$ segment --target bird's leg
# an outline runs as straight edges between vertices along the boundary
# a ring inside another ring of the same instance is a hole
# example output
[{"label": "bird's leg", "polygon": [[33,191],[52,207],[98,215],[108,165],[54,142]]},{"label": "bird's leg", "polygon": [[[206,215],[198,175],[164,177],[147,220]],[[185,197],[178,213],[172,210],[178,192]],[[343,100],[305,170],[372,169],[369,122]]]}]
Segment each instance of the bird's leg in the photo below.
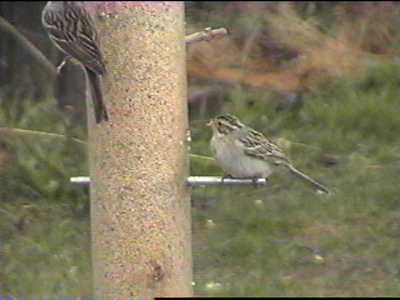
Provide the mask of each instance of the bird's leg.
[{"label": "bird's leg", "polygon": [[257,184],[258,178],[259,177],[253,177],[251,178],[254,186],[256,189],[258,186],[258,182]]},{"label": "bird's leg", "polygon": [[67,61],[71,59],[72,57],[68,55],[66,55],[61,62],[57,67],[56,69],[58,74],[62,71],[61,70],[67,62]]},{"label": "bird's leg", "polygon": [[233,178],[233,176],[229,174],[224,174],[221,180],[222,183],[224,183],[224,180],[228,178],[231,179]]}]

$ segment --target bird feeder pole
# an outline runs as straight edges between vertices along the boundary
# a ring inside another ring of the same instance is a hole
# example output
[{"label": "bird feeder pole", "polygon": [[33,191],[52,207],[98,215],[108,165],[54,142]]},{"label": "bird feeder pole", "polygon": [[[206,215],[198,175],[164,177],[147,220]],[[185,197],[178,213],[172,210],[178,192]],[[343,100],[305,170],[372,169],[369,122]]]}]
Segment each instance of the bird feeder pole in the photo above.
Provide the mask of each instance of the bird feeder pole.
[{"label": "bird feeder pole", "polygon": [[192,296],[191,216],[190,205],[190,189],[186,184],[186,179],[189,175],[187,135],[188,128],[184,15],[184,2],[98,2],[85,4],[89,12],[97,15],[96,22],[108,74],[103,78],[105,102],[109,113],[109,121],[96,124],[89,100],[88,113],[92,245],[92,256],[94,280],[94,296],[98,299],[125,299],[135,297],[151,297]]}]

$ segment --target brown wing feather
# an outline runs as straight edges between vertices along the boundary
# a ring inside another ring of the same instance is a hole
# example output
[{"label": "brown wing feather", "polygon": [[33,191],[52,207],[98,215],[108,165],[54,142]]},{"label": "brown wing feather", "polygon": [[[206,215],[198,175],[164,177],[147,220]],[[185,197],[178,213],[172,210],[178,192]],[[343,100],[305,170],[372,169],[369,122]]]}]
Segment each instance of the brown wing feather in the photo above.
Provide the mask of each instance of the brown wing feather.
[{"label": "brown wing feather", "polygon": [[252,129],[249,129],[246,135],[238,139],[246,146],[244,151],[247,155],[255,157],[261,159],[277,159],[277,162],[285,162],[290,163],[289,159],[286,156],[279,148],[279,147],[265,137],[263,134]]},{"label": "brown wing feather", "polygon": [[85,9],[76,5],[70,5],[69,8],[61,12],[47,11],[43,16],[43,23],[50,37],[59,48],[67,54],[78,60],[84,65],[96,73],[101,75],[105,73],[105,66],[104,66],[102,54],[99,48],[99,42],[97,33],[92,18]]}]

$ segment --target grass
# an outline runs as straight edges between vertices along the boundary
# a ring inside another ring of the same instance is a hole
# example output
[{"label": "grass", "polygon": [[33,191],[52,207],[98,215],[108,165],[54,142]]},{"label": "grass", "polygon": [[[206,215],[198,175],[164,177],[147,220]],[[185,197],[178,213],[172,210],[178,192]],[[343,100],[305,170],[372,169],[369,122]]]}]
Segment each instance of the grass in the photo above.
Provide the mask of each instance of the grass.
[{"label": "grass", "polygon": [[[238,115],[244,122],[271,137],[284,139],[287,152],[297,167],[328,186],[334,192],[328,196],[318,194],[302,182],[290,177],[274,176],[265,188],[218,188],[196,189],[193,193],[193,244],[195,295],[206,296],[398,296],[400,292],[400,210],[398,177],[400,170],[398,131],[400,126],[398,90],[400,82],[400,70],[397,64],[377,62],[356,78],[352,73],[320,82],[304,95],[304,106],[298,110],[276,112],[273,92],[262,90],[249,91],[238,84],[224,94],[222,110]],[[86,148],[69,138],[63,139],[55,136],[30,134],[20,131],[0,138],[0,170],[0,294],[20,297],[91,296],[89,201],[87,190],[69,185],[68,177],[87,174]],[[85,128],[69,121],[56,111],[54,102],[45,101],[38,104],[27,104],[22,111],[13,107],[0,109],[0,126],[49,132],[85,140]],[[214,162],[198,156],[211,156],[209,148],[210,130],[197,121],[221,112],[217,111],[204,116],[192,111],[192,152],[196,154],[191,161],[191,175],[221,175],[221,171]],[[245,15],[239,21],[251,29],[253,25]],[[313,23],[299,20],[299,24],[308,30]],[[270,20],[271,26],[280,22],[278,17]],[[335,58],[318,63],[332,65]],[[311,34],[303,36],[315,41],[315,35]],[[327,157],[334,157],[334,163],[327,163]],[[313,53],[320,54],[317,42]],[[294,40],[299,48],[305,42]]]},{"label": "grass", "polygon": [[[46,101],[35,105],[28,103],[21,108],[28,113],[13,114],[9,111],[17,111],[12,107],[5,113],[1,115],[1,127],[5,127],[36,130],[27,131],[22,130],[4,131],[1,140],[3,158],[0,164],[0,241],[0,259],[1,263],[0,276],[0,294],[22,297],[77,296],[91,296],[91,288],[89,212],[88,192],[82,189],[72,187],[69,183],[69,176],[87,173],[85,146],[67,137],[71,136],[84,137],[82,128],[75,128],[55,110],[53,102]],[[48,132],[49,128],[58,135],[38,134],[34,131]]]},{"label": "grass", "polygon": [[[193,192],[193,242],[195,294],[205,296],[393,296],[400,294],[399,275],[399,246],[400,210],[398,176],[400,165],[396,128],[400,126],[399,107],[395,92],[400,81],[398,67],[393,65],[381,65],[357,80],[346,78],[333,82],[306,96],[304,107],[298,111],[276,113],[274,105],[255,101],[258,94],[233,91],[226,96],[225,110],[241,116],[246,123],[273,137],[283,137],[290,146],[287,150],[294,162],[303,170],[323,182],[334,191],[330,196],[316,194],[309,186],[293,178],[277,176],[264,188],[220,188],[198,189]],[[71,140],[47,138],[34,139],[29,135],[8,139],[7,144],[14,156],[12,164],[2,171],[2,186],[0,210],[1,256],[0,285],[3,294],[21,296],[90,296],[91,288],[89,220],[87,191],[72,187],[68,183],[69,176],[86,173],[85,147]],[[66,123],[52,118],[51,104],[44,104],[22,121],[9,120],[1,125],[19,128],[53,128],[56,133],[65,134]],[[192,153],[209,156],[208,141],[211,133],[202,126],[194,126]],[[210,161],[195,156],[192,160],[192,175],[221,174],[221,170]],[[337,157],[337,164],[328,166],[322,163],[321,158],[325,153]],[[85,140],[83,130],[71,127],[68,135]],[[46,113],[51,124],[31,125],[29,118],[36,124],[39,115],[45,120]]]},{"label": "grass", "polygon": [[[327,196],[316,194],[306,185],[293,179],[277,178],[266,188],[203,189],[195,192],[193,201],[204,201],[200,198],[212,198],[213,202],[204,212],[194,208],[194,245],[196,294],[207,296],[396,296],[400,293],[399,276],[399,247],[398,236],[400,210],[398,176],[400,169],[397,133],[400,123],[399,113],[400,105],[395,94],[400,82],[398,65],[382,65],[369,71],[364,77],[357,80],[346,78],[330,83],[305,99],[305,104],[300,112],[276,114],[272,105],[268,107],[263,103],[259,103],[257,109],[230,112],[244,115],[252,126],[268,134],[268,128],[273,128],[277,136],[282,136],[289,141],[298,142],[312,147],[301,147],[293,146],[288,150],[294,162],[304,171],[321,180],[333,190],[333,195]],[[204,149],[206,136],[203,131],[197,130],[193,149]],[[337,157],[337,164],[329,167],[321,163],[319,158],[326,153]],[[220,170],[208,168],[203,174],[213,171],[220,174]],[[207,220],[213,220],[215,226],[209,228]],[[192,172],[202,168],[194,163]],[[243,96],[243,103],[250,100]]]}]

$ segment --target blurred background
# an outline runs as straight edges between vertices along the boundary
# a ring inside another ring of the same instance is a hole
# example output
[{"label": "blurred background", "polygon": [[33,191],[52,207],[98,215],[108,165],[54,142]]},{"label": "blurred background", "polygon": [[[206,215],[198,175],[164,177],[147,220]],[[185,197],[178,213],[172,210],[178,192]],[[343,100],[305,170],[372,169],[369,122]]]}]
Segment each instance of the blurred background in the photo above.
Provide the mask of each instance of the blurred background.
[{"label": "blurred background", "polygon": [[[222,175],[222,171],[209,158],[210,129],[204,126],[208,119],[222,112],[234,113],[245,123],[269,136],[289,154],[295,165],[333,190],[330,196],[320,195],[297,178],[274,176],[265,187],[235,187],[194,189],[192,199],[193,227],[194,293],[201,296],[400,296],[400,143],[398,137],[400,125],[400,14],[400,4],[395,2],[190,2],[186,3],[187,34],[209,27],[226,27],[231,35],[222,39],[188,45],[187,62],[192,140],[191,175]],[[70,176],[88,175],[86,145],[87,133],[84,100],[83,74],[79,66],[68,63],[57,78],[53,70],[63,57],[51,43],[41,26],[40,13],[46,2],[14,2],[2,1],[0,8],[0,294],[18,296],[91,296],[89,189],[69,184]]]}]

